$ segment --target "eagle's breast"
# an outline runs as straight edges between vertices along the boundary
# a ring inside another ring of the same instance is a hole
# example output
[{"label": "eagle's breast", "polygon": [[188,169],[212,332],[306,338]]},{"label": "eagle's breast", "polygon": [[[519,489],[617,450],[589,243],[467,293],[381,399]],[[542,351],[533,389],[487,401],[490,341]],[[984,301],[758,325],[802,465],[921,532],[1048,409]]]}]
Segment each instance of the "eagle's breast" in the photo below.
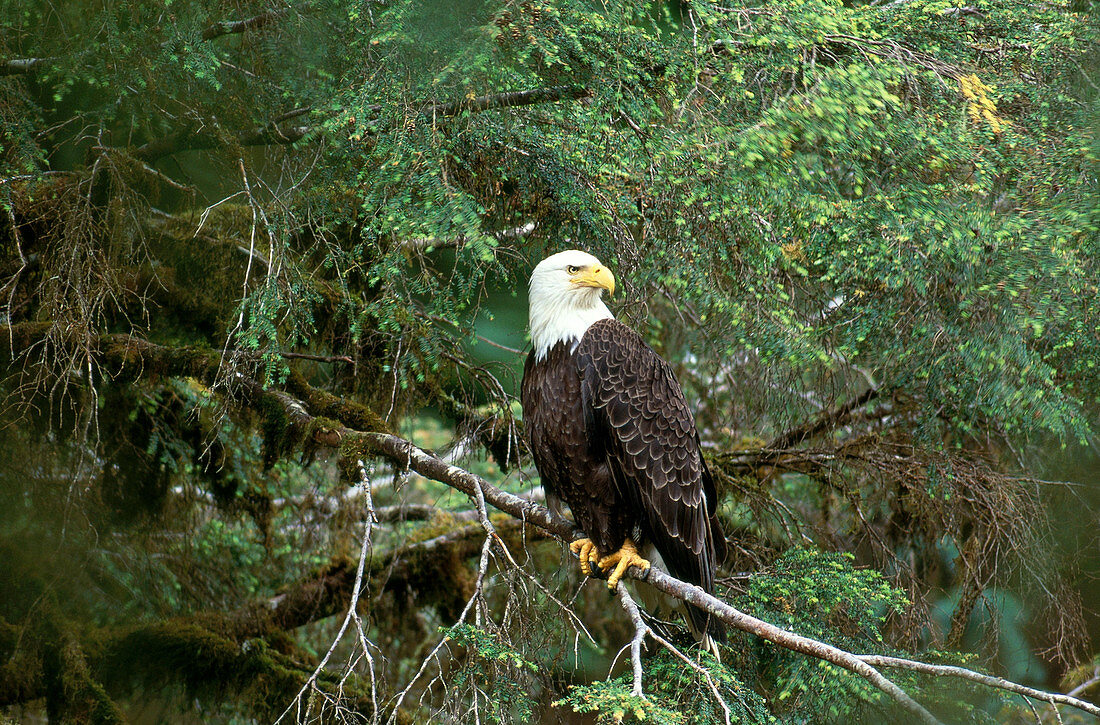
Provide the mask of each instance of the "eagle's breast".
[{"label": "eagle's breast", "polygon": [[612,551],[620,546],[624,537],[632,533],[636,527],[636,517],[625,503],[615,486],[606,458],[606,443],[593,434],[591,423],[586,420],[586,401],[582,390],[583,374],[574,344],[562,342],[553,346],[540,361],[532,352],[526,361],[521,393],[525,427],[530,447],[546,493],[561,499],[571,510],[577,523],[603,552]]}]

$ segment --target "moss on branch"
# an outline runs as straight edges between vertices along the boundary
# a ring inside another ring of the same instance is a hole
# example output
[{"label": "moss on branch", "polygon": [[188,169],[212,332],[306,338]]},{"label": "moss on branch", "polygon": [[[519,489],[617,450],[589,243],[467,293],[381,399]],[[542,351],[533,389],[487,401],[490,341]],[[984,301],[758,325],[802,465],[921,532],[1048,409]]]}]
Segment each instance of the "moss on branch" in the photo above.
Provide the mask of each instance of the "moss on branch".
[{"label": "moss on branch", "polygon": [[286,390],[301,399],[315,415],[334,419],[350,428],[365,431],[390,432],[390,428],[382,417],[368,407],[311,386],[299,372],[292,370],[286,381]]},{"label": "moss on branch", "polygon": [[[385,421],[370,408],[311,386],[300,373],[292,371],[287,381],[287,387],[301,402],[277,391],[265,390],[260,383],[244,374],[236,374],[231,383],[234,393],[232,404],[258,414],[264,441],[264,461],[269,465],[297,450],[309,450],[317,446],[336,447],[340,439],[338,432],[346,427],[366,431],[389,431]],[[129,335],[102,335],[92,340],[98,365],[115,384],[131,383],[140,379],[177,378],[193,378],[207,385],[214,385],[224,373],[221,352],[200,346],[163,346]],[[28,352],[50,340],[55,344],[85,345],[90,341],[50,338],[57,330],[49,323],[20,323],[0,328],[0,332],[9,340],[9,361],[15,362]]]}]

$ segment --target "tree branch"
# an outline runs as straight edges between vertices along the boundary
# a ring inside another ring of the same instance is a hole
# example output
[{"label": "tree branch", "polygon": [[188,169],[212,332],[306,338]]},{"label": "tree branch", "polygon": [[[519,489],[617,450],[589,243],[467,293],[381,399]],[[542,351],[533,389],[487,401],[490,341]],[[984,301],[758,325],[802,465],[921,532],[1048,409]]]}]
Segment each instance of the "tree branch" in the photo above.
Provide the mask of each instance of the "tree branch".
[{"label": "tree branch", "polygon": [[1046,692],[1032,688],[998,677],[987,675],[962,667],[946,665],[938,665],[883,655],[855,655],[861,660],[872,666],[903,669],[936,676],[949,676],[968,680],[1053,704],[1062,704],[1072,706],[1100,718],[1100,707],[1066,694]]},{"label": "tree branch", "polygon": [[[643,623],[647,634],[688,667],[703,677],[712,695],[722,708],[723,712],[725,725],[730,725],[731,719],[731,714],[728,704],[718,688],[710,671],[686,655],[678,648],[648,625]],[[636,612],[638,608],[623,583],[619,582],[617,590],[626,608],[629,604]],[[634,611],[629,614],[633,618]],[[638,623],[635,619],[636,627]]]},{"label": "tree branch", "polygon": [[423,109],[422,113],[432,118],[455,116],[467,111],[473,113],[496,109],[550,103],[565,100],[577,100],[591,96],[591,91],[583,86],[571,85],[563,85],[551,87],[520,91],[513,91],[487,95],[439,104],[432,104]]},{"label": "tree branch", "polygon": [[234,21],[217,21],[206,27],[202,33],[203,40],[208,41],[227,34],[238,34],[265,26],[289,12],[290,8],[282,8],[261,13],[246,19]]},{"label": "tree branch", "polygon": [[779,450],[791,448],[824,432],[845,423],[853,412],[867,403],[878,395],[878,389],[870,388],[865,392],[854,398],[829,410],[822,412],[809,422],[786,431],[767,445],[765,449]]},{"label": "tree branch", "polygon": [[[237,34],[263,27],[290,12],[290,8],[280,8],[255,15],[249,18],[233,21],[228,20],[216,21],[204,28],[201,37],[205,42],[229,34]],[[0,77],[11,75],[25,74],[31,72],[38,66],[51,61],[60,60],[60,56],[12,59],[0,63]],[[78,55],[89,52],[81,51]],[[162,46],[169,42],[165,41]]]},{"label": "tree branch", "polygon": [[[937,723],[937,719],[871,665],[864,657],[783,629],[740,611],[695,586],[674,578],[656,568],[643,575],[632,567],[627,576],[646,581],[661,591],[703,609],[732,626],[790,650],[827,661],[862,676],[904,708],[925,723]],[[487,502],[523,521],[543,528],[561,540],[567,542],[579,537],[570,522],[554,518],[548,509],[498,489],[465,470],[446,463],[408,441],[393,435],[347,431],[379,454],[424,476],[451,486],[475,498],[479,486]],[[958,668],[948,668],[890,657],[890,666],[904,666],[896,663],[911,663],[919,672],[921,667],[938,668],[935,674],[948,674],[994,686],[1005,681]],[[1022,689],[1014,691],[1048,702],[1055,701],[1076,707],[1090,713],[1100,713],[1100,709],[1076,698],[1015,686]]]},{"label": "tree branch", "polygon": [[364,491],[367,514],[364,524],[364,532],[354,582],[351,588],[350,599],[344,619],[329,648],[277,721],[281,721],[289,712],[299,706],[308,691],[319,692],[316,686],[317,681],[342,639],[350,623],[354,621],[362,642],[363,652],[370,665],[371,701],[375,712],[377,712],[377,700],[376,681],[373,657],[370,652],[357,610],[368,556],[372,550],[372,527],[375,522],[373,501],[371,495],[370,475],[361,460],[356,462],[359,475],[359,488]]},{"label": "tree branch", "polygon": [[170,154],[190,150],[205,150],[232,143],[242,146],[291,145],[305,137],[313,130],[313,126],[306,125],[288,126],[280,126],[283,121],[308,113],[309,109],[295,109],[262,126],[242,131],[230,132],[223,132],[215,128],[185,129],[171,135],[150,141],[134,150],[132,154],[135,158],[148,163]]},{"label": "tree branch", "polygon": [[843,34],[831,34],[824,37],[825,42],[836,45],[848,46],[870,55],[893,60],[903,65],[915,66],[932,72],[939,76],[957,80],[968,73],[963,68],[943,61],[929,54],[911,49],[901,43],[890,39],[876,40]]},{"label": "tree branch", "polygon": [[52,56],[48,57],[13,59],[5,61],[0,65],[0,77],[7,76],[25,74],[32,71],[38,66],[48,62],[58,60],[57,57]]},{"label": "tree branch", "polygon": [[641,659],[641,650],[645,637],[649,630],[643,619],[639,608],[623,584],[619,582],[616,587],[616,592],[623,608],[627,613],[631,620],[634,630],[629,646],[631,653],[632,675],[632,695],[636,697],[643,697],[643,671]]},{"label": "tree branch", "polygon": [[[432,237],[419,237],[397,242],[401,248],[411,253],[421,253],[433,249],[438,249],[462,246],[467,240],[466,235],[459,235],[450,238]],[[495,231],[486,232],[487,235],[502,241],[524,237],[533,232],[536,227],[535,222],[529,222],[521,226]]]},{"label": "tree branch", "polygon": [[354,360],[348,356],[344,355],[328,356],[304,353],[286,352],[279,352],[280,356],[286,359],[304,359],[318,362],[331,363],[339,362],[353,364]]},{"label": "tree branch", "polygon": [[906,693],[871,666],[855,655],[823,642],[799,635],[766,622],[743,612],[707,593],[699,587],[676,579],[660,570],[654,568],[649,570],[648,575],[638,576],[632,568],[631,576],[645,580],[659,590],[699,607],[732,626],[790,650],[824,660],[862,676],[904,708],[925,723],[932,724],[940,722]]},{"label": "tree branch", "polygon": [[[647,575],[640,575],[636,568],[631,568],[629,576],[647,581],[659,590],[702,608],[728,624],[791,650],[831,662],[864,677],[904,708],[930,725],[938,722],[929,712],[871,666],[850,653],[822,642],[787,631],[744,613],[695,586],[676,579],[656,569],[650,569]],[[480,490],[486,501],[495,507],[520,519],[545,529],[567,543],[579,536],[570,522],[554,518],[548,509],[498,489],[474,474],[446,463],[408,441],[392,434],[366,433],[344,429],[338,432],[337,442],[357,441],[379,454],[424,476],[451,486],[476,499]],[[291,415],[309,417],[303,408],[298,405]]]},{"label": "tree branch", "polygon": [[[216,128],[184,129],[168,136],[148,142],[133,151],[132,155],[139,160],[150,162],[167,155],[181,151],[211,149],[227,143],[234,143],[244,146],[271,145],[291,145],[304,138],[315,130],[315,126],[303,125],[286,127],[281,124],[293,117],[305,114],[293,111],[278,117],[261,127],[239,131],[222,131]],[[423,105],[417,114],[433,120],[454,117],[464,112],[477,113],[490,110],[532,105],[584,98],[592,94],[584,86],[564,85],[520,91],[512,91],[443,103]],[[375,135],[389,128],[390,124],[371,123],[366,127],[365,135]]]},{"label": "tree branch", "polygon": [[[230,634],[238,641],[265,636],[278,631],[290,631],[328,618],[344,610],[353,591],[357,572],[349,561],[331,567],[312,578],[296,583],[275,596],[251,602],[230,615],[228,625]],[[480,547],[483,530],[479,524],[470,523],[428,540],[417,542],[371,557],[367,574],[371,577],[385,573],[388,581],[417,581],[421,576],[417,568],[430,559],[425,556],[446,551],[461,559],[474,555]],[[518,523],[508,531],[520,530]]]}]

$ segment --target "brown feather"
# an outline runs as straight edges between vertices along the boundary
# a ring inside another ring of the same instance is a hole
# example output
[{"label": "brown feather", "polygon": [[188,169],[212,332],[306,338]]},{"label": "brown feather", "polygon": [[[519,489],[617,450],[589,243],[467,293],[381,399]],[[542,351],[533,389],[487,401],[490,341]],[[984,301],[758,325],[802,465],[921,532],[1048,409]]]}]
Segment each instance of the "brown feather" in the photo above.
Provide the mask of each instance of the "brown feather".
[{"label": "brown feather", "polygon": [[[716,568],[726,549],[716,516],[716,491],[701,454],[694,419],[671,368],[633,330],[610,318],[591,325],[574,349],[561,342],[550,350],[544,360],[536,362],[533,354],[527,358],[522,387],[522,404],[531,448],[547,494],[558,497],[570,507],[577,522],[604,555],[618,549],[626,538],[655,545],[671,574],[713,592]],[[692,630],[721,637],[721,624],[708,621],[704,611],[689,607]]]}]

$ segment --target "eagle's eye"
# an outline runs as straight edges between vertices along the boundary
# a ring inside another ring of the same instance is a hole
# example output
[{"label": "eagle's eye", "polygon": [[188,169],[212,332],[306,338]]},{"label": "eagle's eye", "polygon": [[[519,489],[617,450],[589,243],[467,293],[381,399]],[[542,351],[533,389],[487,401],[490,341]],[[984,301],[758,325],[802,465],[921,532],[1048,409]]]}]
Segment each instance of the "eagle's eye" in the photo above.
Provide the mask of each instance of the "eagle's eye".
[{"label": "eagle's eye", "polygon": [[580,267],[573,265],[568,265],[566,268],[567,272],[571,275],[575,274],[580,271]]}]

